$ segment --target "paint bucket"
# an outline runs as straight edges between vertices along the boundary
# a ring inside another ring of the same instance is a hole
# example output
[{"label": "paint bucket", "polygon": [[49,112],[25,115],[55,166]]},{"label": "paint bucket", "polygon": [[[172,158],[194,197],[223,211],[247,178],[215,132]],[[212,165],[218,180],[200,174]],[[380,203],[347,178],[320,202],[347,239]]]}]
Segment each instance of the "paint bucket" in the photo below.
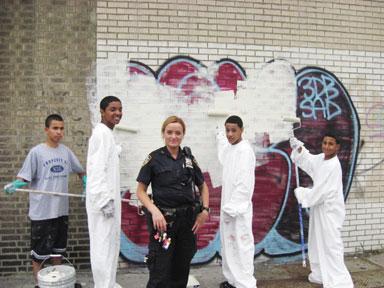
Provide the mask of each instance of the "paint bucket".
[{"label": "paint bucket", "polygon": [[[40,270],[38,273],[38,284],[40,288],[74,288],[76,281],[76,275],[75,270],[73,266],[65,265],[53,265],[55,266],[50,266]],[[66,259],[69,264],[71,264],[66,257],[62,257]],[[44,260],[42,264],[43,266]]]}]

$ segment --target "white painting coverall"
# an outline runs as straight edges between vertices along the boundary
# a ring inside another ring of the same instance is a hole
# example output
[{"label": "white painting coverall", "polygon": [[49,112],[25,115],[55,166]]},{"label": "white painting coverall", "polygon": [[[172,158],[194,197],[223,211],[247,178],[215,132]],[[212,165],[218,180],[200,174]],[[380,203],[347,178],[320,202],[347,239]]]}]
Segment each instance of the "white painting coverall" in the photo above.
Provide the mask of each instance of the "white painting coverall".
[{"label": "white painting coverall", "polygon": [[233,146],[229,143],[223,133],[217,134],[218,152],[218,158],[223,167],[221,202],[220,228],[221,246],[222,266],[223,274],[229,283],[237,288],[256,288],[256,280],[254,276],[254,240],[252,230],[252,225],[253,207],[251,199],[254,191],[255,175],[255,154],[247,140],[243,140]]},{"label": "white painting coverall", "polygon": [[305,171],[313,179],[313,185],[312,189],[300,187],[295,193],[299,203],[305,208],[310,208],[308,246],[308,253],[311,269],[310,280],[317,282],[322,282],[324,288],[353,288],[353,283],[351,277],[344,263],[344,250],[341,235],[341,230],[345,215],[345,206],[344,202],[341,166],[337,155],[325,161],[323,153],[316,155],[310,154],[306,148],[302,147],[301,153],[296,149],[292,151],[291,158],[296,165]]},{"label": "white painting coverall", "polygon": [[[121,202],[120,189],[119,154],[119,150],[115,143],[114,137],[111,129],[102,123],[98,123],[93,130],[89,143],[87,161],[86,210],[87,208],[89,234],[90,238],[90,248],[91,264],[95,288],[112,288],[121,287],[116,282],[116,274],[120,245]],[[112,198],[114,205],[114,216],[109,218],[105,217],[102,212],[102,209]]]}]

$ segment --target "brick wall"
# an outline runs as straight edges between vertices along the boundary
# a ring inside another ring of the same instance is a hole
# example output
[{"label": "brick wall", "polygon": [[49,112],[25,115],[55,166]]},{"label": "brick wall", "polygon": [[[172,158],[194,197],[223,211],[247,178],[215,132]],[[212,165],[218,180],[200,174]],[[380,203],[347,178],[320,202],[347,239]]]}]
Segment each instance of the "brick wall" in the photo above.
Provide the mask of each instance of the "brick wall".
[{"label": "brick wall", "polygon": [[[290,62],[297,70],[306,66],[322,67],[335,74],[347,89],[360,118],[362,141],[354,178],[347,200],[347,215],[343,236],[347,253],[383,248],[384,240],[383,162],[384,156],[383,126],[384,104],[383,100],[384,72],[383,42],[384,30],[383,19],[384,3],[380,1],[293,1],[289,0],[251,1],[168,0],[148,1],[26,1],[0,1],[0,116],[0,185],[13,179],[30,148],[44,139],[43,122],[47,114],[57,112],[65,116],[66,134],[64,143],[74,150],[84,165],[91,124],[87,101],[96,93],[96,82],[89,81],[88,76],[97,75],[98,64],[113,63],[117,66],[128,59],[142,62],[154,70],[173,56],[183,55],[193,57],[208,66],[217,60],[228,57],[236,61],[245,69],[248,75],[253,75],[269,60],[281,57]],[[2,194],[0,198],[0,274],[29,270],[29,227],[27,215],[27,195],[18,194],[10,197]],[[88,240],[84,202],[71,199],[71,216],[69,248],[70,259],[80,268],[89,267]],[[140,163],[146,155],[127,156],[125,160]],[[73,176],[70,190],[76,192],[82,188]],[[128,137],[126,149],[134,150],[132,137]],[[146,119],[154,124],[157,116],[154,112]],[[97,88],[105,93],[108,89],[101,84]],[[117,87],[125,88],[123,79]],[[126,92],[119,91],[118,96],[124,96]],[[159,136],[156,143],[162,143]]]},{"label": "brick wall", "polygon": [[[51,113],[61,113],[65,121],[65,134],[64,143],[70,147],[80,159],[81,163],[85,165],[86,144],[90,130],[90,126],[85,84],[91,65],[95,58],[95,1],[0,1],[0,101],[1,105],[0,138],[0,182],[1,186],[15,178],[30,148],[45,140],[44,121],[46,116]],[[30,243],[29,239],[28,198],[27,194],[19,194],[7,196],[2,192],[0,196],[0,274],[30,270]],[[78,200],[71,201],[69,252],[70,260],[80,267],[89,265],[88,234],[86,228],[86,216],[84,203]],[[81,192],[81,184],[75,177],[71,177],[70,192]]]},{"label": "brick wall", "polygon": [[361,128],[361,142],[355,174],[347,201],[347,217],[343,231],[346,252],[351,253],[383,248],[384,240],[383,216],[384,212],[383,193],[383,111],[384,64],[382,51],[384,30],[382,15],[384,8],[384,3],[380,1],[258,1],[183,1],[162,0],[158,1],[97,1],[97,61],[111,61],[115,58],[138,61],[147,65],[155,71],[166,61],[174,56],[183,55],[193,57],[208,66],[217,60],[228,57],[238,62],[246,71],[248,75],[253,74],[267,61],[277,58],[284,58],[298,70],[306,66],[315,66],[323,68],[335,74],[347,89],[360,118]]}]

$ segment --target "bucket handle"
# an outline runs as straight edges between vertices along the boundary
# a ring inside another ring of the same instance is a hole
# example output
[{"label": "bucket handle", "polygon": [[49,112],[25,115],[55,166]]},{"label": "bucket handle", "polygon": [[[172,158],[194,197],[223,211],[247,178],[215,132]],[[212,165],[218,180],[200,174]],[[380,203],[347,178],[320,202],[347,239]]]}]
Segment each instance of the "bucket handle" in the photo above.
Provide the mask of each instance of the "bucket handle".
[{"label": "bucket handle", "polygon": [[74,265],[70,262],[68,258],[63,255],[59,254],[51,254],[41,262],[40,266],[40,270],[41,270],[43,266],[46,261],[47,260],[53,258],[63,258],[70,266],[74,267]]}]

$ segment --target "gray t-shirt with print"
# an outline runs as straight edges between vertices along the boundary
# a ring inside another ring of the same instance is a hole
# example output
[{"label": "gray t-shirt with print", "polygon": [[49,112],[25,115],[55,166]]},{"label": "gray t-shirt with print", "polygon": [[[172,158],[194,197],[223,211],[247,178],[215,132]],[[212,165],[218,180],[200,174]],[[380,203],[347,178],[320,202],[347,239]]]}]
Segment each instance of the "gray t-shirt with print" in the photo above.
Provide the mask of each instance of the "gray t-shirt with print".
[{"label": "gray t-shirt with print", "polygon": [[[43,143],[32,148],[24,162],[23,166],[17,176],[30,182],[30,188],[38,190],[57,192],[68,193],[68,179],[70,173],[82,173],[83,169],[78,159],[69,148],[62,144],[55,148],[49,147],[47,144]],[[55,218],[68,215],[68,197],[62,196],[54,196],[43,194],[29,193],[29,216],[31,220],[42,220]]]}]

